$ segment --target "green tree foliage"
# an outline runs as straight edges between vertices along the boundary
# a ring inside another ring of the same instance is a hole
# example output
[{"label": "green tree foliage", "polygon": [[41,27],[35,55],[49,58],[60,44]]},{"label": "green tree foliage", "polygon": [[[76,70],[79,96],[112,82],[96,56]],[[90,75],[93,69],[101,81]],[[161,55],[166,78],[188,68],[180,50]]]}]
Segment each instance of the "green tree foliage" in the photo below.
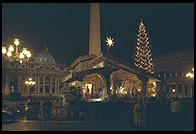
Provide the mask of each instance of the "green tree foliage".
[{"label": "green tree foliage", "polygon": [[65,85],[60,91],[59,93],[61,97],[62,96],[66,103],[70,104],[71,105],[75,105],[79,103],[81,99],[82,95],[82,89],[81,87],[71,86]]}]

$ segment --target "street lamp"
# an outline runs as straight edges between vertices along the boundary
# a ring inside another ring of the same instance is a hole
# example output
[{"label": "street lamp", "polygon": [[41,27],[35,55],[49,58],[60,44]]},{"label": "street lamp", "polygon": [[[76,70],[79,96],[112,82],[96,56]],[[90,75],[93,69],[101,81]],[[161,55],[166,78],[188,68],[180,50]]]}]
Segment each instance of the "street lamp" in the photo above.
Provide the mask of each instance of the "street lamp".
[{"label": "street lamp", "polygon": [[25,61],[28,61],[31,56],[31,52],[26,49],[28,48],[23,48],[21,52],[19,52],[20,50],[19,51],[19,46],[20,44],[19,39],[16,38],[14,41],[14,45],[12,44],[11,43],[7,49],[5,46],[2,46],[2,54],[4,58],[10,61],[19,61],[21,63]]},{"label": "street lamp", "polygon": [[27,85],[28,89],[28,91],[30,92],[30,96],[31,98],[31,94],[30,87],[31,87],[35,85],[35,81],[33,81],[31,77],[30,77],[28,81],[25,81],[25,85]]},{"label": "street lamp", "polygon": [[[9,46],[5,47],[7,46],[2,46],[2,58],[10,62],[19,62],[21,65],[24,61],[25,62],[29,61],[29,59],[31,56],[31,52],[26,49],[28,48],[21,48],[20,50],[21,43],[18,38],[15,38],[13,42],[13,44],[12,42]],[[16,78],[17,79],[13,81],[17,83],[18,83],[18,63],[16,63],[16,77],[11,77],[12,79]],[[17,89],[14,89],[14,93],[17,92],[18,92],[18,91],[17,87],[13,87]]]},{"label": "street lamp", "polygon": [[171,89],[172,93],[172,97],[176,97],[176,89]]},{"label": "street lamp", "polygon": [[114,45],[114,38],[113,40],[110,36],[109,39],[107,36],[106,39],[107,45],[106,43],[107,47],[107,54],[109,52],[109,48]]},{"label": "street lamp", "polygon": [[193,95],[191,94],[194,93],[193,89],[194,91],[193,87],[192,83],[193,84],[195,84],[191,82],[194,82],[191,80],[194,80],[194,66],[191,71],[187,73],[186,72],[186,76],[189,80],[189,86],[191,86],[192,85],[192,91],[191,88],[189,89],[190,93],[189,95]]},{"label": "street lamp", "polygon": [[194,67],[193,67],[191,72],[188,72],[186,75],[186,77],[192,79],[193,78],[194,80]]}]

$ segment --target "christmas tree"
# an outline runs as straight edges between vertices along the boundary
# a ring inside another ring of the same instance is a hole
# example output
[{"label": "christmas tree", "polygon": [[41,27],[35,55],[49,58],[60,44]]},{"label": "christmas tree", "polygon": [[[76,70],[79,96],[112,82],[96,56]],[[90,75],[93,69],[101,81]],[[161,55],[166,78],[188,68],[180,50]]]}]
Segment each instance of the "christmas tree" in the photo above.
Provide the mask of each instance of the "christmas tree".
[{"label": "christmas tree", "polygon": [[134,62],[135,66],[136,66],[147,71],[148,72],[149,72],[153,74],[154,73],[153,66],[151,50],[151,48],[147,32],[146,33],[146,28],[145,28],[143,20],[141,19],[138,30],[136,45],[134,57]]}]

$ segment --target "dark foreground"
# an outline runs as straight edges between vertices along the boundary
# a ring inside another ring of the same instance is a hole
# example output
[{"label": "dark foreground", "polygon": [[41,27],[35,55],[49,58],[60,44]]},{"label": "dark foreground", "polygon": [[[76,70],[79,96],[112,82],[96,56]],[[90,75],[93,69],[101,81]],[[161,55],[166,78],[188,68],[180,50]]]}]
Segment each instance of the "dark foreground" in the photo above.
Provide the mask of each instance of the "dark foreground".
[{"label": "dark foreground", "polygon": [[[141,130],[138,130],[134,128],[129,128],[128,124],[126,122],[108,121],[57,121],[53,120],[49,121],[33,120],[28,120],[24,118],[25,119],[17,119],[16,121],[12,122],[6,122],[2,124],[2,131],[194,131],[190,129],[177,129],[179,130],[171,129],[169,126],[167,129],[163,129],[147,128],[147,127]],[[170,124],[165,124],[165,126],[169,125]]]},{"label": "dark foreground", "polygon": [[19,120],[14,121],[16,122],[4,123],[2,126],[2,130],[5,131],[128,131],[128,127],[118,123],[119,122],[111,122],[113,121],[108,122],[104,122],[98,121],[100,122],[90,121],[51,121],[41,121],[31,120],[21,119]]}]

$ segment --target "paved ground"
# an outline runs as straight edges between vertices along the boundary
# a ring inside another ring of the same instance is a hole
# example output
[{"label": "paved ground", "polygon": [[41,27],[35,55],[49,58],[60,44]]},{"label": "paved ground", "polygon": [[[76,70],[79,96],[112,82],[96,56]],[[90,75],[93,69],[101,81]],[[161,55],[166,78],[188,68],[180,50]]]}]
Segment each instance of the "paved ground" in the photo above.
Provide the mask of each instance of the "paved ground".
[{"label": "paved ground", "polygon": [[116,122],[97,122],[93,121],[89,122],[83,121],[39,121],[33,120],[19,119],[14,122],[8,123],[2,125],[2,130],[5,131],[94,131],[127,131],[128,128],[124,125]]}]

